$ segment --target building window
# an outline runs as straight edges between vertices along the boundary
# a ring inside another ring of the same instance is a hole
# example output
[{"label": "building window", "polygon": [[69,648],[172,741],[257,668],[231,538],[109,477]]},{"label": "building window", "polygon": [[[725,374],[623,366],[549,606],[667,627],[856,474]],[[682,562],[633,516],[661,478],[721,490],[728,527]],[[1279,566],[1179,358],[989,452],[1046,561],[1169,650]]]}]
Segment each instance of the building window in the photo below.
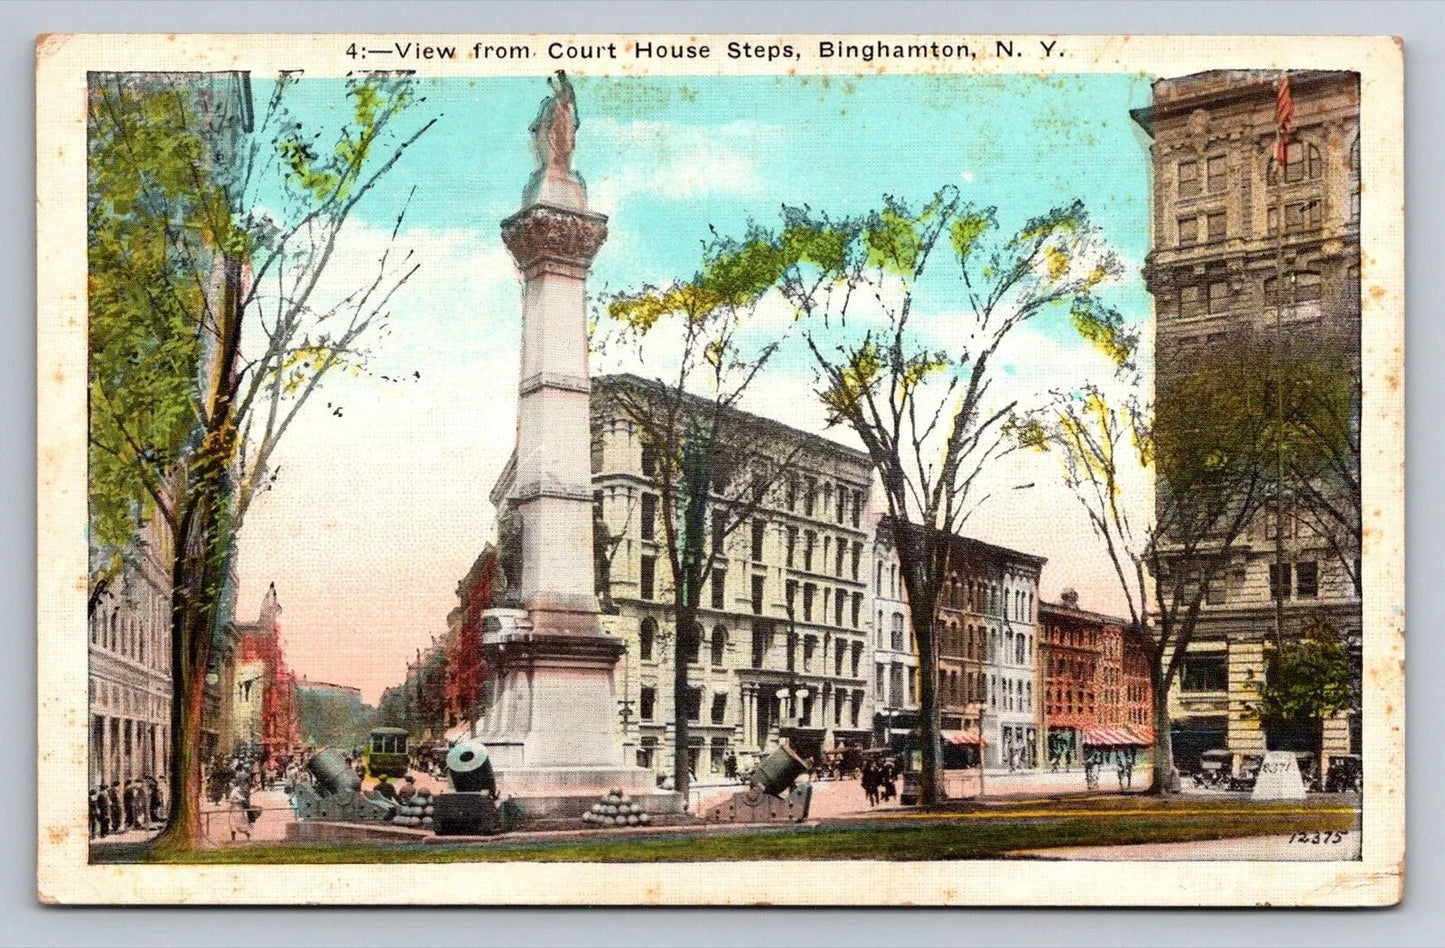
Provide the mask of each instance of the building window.
[{"label": "building window", "polygon": [[804,672],[812,672],[812,659],[816,646],[817,641],[815,636],[807,635],[803,641],[803,656],[802,663]]},{"label": "building window", "polygon": [[1218,577],[1207,582],[1205,593],[1205,602],[1209,605],[1223,605],[1225,602],[1225,583],[1222,577]]},{"label": "building window", "polygon": [[713,697],[711,711],[711,723],[716,724],[723,724],[726,716],[727,696],[726,692],[716,692]]},{"label": "building window", "polygon": [[813,555],[816,542],[816,534],[812,531],[806,531],[804,537],[804,570],[811,572],[812,568]]},{"label": "building window", "polygon": [[1269,567],[1269,583],[1271,600],[1281,599],[1289,599],[1291,590],[1291,571],[1290,564],[1271,563]]},{"label": "building window", "polygon": [[657,457],[655,449],[646,446],[642,448],[641,459],[641,467],[643,476],[648,477],[655,477],[657,472]]},{"label": "building window", "polygon": [[639,713],[642,721],[654,721],[656,693],[655,687],[645,686],[640,690]]},{"label": "building window", "polygon": [[640,523],[640,535],[643,540],[651,540],[655,538],[655,525],[657,509],[657,496],[649,493],[642,493],[641,498]]},{"label": "building window", "polygon": [[804,504],[804,514],[809,517],[813,517],[816,498],[816,482],[810,478],[805,481]]},{"label": "building window", "polygon": [[1196,160],[1180,161],[1178,167],[1179,198],[1188,198],[1198,196],[1201,192],[1200,185],[1199,164]]},{"label": "building window", "polygon": [[1210,242],[1223,241],[1226,237],[1226,215],[1223,211],[1207,213],[1206,218],[1206,239]]},{"label": "building window", "polygon": [[814,584],[810,583],[805,583],[803,589],[803,616],[805,622],[811,622],[812,618],[813,604],[816,592],[816,588]]},{"label": "building window", "polygon": [[885,665],[878,662],[875,666],[875,697],[880,702],[886,702],[885,689]]},{"label": "building window", "polygon": [[[1321,175],[1323,164],[1320,151],[1313,145],[1300,142],[1291,142],[1286,145],[1285,182],[1290,183],[1316,179]],[[1276,176],[1272,167],[1272,178]]]},{"label": "building window", "polygon": [[714,570],[711,585],[711,605],[713,609],[724,609],[725,603],[726,570]]},{"label": "building window", "polygon": [[847,551],[844,542],[840,539],[836,546],[835,552],[834,575],[840,578],[844,577],[844,564]]},{"label": "building window", "polygon": [[903,617],[901,613],[894,613],[891,620],[891,649],[896,652],[904,651]]},{"label": "building window", "polygon": [[[862,503],[862,492],[859,490],[852,490],[852,503],[851,522],[852,526],[856,528],[860,526],[861,521]],[[1356,169],[1358,166],[1358,140],[1354,149]],[[1356,196],[1358,193],[1358,185],[1356,188]]]},{"label": "building window", "polygon": [[687,664],[699,664],[700,649],[704,631],[700,625],[694,624],[685,642],[685,659]]},{"label": "building window", "polygon": [[796,594],[798,583],[794,580],[787,580],[785,588],[786,610],[790,617],[794,614]]},{"label": "building window", "polygon": [[835,519],[838,524],[844,524],[846,516],[846,510],[847,492],[841,485],[836,492],[836,512]]},{"label": "building window", "polygon": [[1360,216],[1360,142],[1357,135],[1352,145],[1350,152],[1351,191],[1350,198],[1350,220],[1358,223]]},{"label": "building window", "polygon": [[1191,246],[1198,242],[1198,220],[1196,216],[1180,217],[1178,223],[1179,236],[1178,241],[1179,246]]},{"label": "building window", "polygon": [[840,589],[836,591],[834,598],[834,626],[842,626],[844,617],[845,604],[848,597],[846,590]]},{"label": "building window", "polygon": [[834,652],[834,675],[841,678],[843,674],[843,667],[846,649],[846,644],[840,640],[836,644]]},{"label": "building window", "polygon": [[711,645],[711,661],[713,666],[722,666],[724,662],[727,635],[725,627],[719,626],[713,630]]},{"label": "building window", "polygon": [[1316,561],[1306,561],[1295,564],[1296,597],[1301,598],[1316,598],[1318,594],[1318,570]]},{"label": "building window", "polygon": [[724,542],[727,528],[726,523],[726,511],[715,508],[712,512],[712,524],[711,549],[714,554],[720,554],[724,552]]},{"label": "building window", "polygon": [[762,561],[767,524],[765,520],[756,520],[752,522],[751,553],[753,561],[757,562]]},{"label": "building window", "polygon": [[859,678],[862,649],[862,644],[854,642],[851,651],[851,677],[855,678]]},{"label": "building window", "polygon": [[1184,660],[1181,675],[1181,690],[1187,692],[1219,692],[1227,690],[1227,658],[1223,655],[1210,655],[1188,656]]},{"label": "building window", "polygon": [[649,661],[653,659],[653,652],[657,629],[657,624],[655,620],[649,617],[642,619],[639,638],[640,644],[639,653],[641,661]]},{"label": "building window", "polygon": [[861,610],[863,599],[863,595],[859,593],[852,594],[851,611],[851,626],[856,629],[860,627],[861,617]]},{"label": "building window", "polygon": [[786,536],[786,566],[792,568],[795,564],[795,550],[798,537],[798,528],[794,526],[788,526]]},{"label": "building window", "polygon": [[639,594],[642,599],[650,600],[655,598],[655,588],[656,556],[643,556],[641,560],[640,581],[640,590]]},{"label": "building window", "polygon": [[1222,193],[1227,190],[1227,165],[1225,156],[1220,155],[1209,157],[1206,161],[1207,189],[1209,193],[1214,194]]},{"label": "building window", "polygon": [[751,607],[754,614],[762,614],[764,605],[764,595],[765,577],[761,575],[755,575],[751,577]]},{"label": "building window", "polygon": [[685,709],[687,721],[699,721],[702,698],[702,687],[689,687],[686,691],[686,702]]}]

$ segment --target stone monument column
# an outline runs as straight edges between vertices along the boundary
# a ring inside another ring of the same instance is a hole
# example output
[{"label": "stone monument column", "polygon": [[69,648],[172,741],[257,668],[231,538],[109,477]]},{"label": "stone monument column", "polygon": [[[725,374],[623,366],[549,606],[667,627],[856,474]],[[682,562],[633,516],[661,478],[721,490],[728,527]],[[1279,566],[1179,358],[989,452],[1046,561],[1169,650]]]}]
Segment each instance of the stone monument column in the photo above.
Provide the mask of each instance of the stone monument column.
[{"label": "stone monument column", "polygon": [[483,646],[489,669],[487,710],[477,729],[496,767],[501,795],[523,797],[595,796],[609,788],[651,789],[646,770],[622,765],[622,748],[612,727],[617,714],[612,673],[623,644],[599,630],[594,552],[586,280],[590,265],[607,236],[606,217],[588,211],[583,181],[570,166],[578,121],[572,87],[560,71],[531,128],[537,166],[523,195],[522,209],[501,223],[502,238],[523,275],[521,363],[515,451],[495,490],[502,560],[508,586],[504,601],[484,615]]}]

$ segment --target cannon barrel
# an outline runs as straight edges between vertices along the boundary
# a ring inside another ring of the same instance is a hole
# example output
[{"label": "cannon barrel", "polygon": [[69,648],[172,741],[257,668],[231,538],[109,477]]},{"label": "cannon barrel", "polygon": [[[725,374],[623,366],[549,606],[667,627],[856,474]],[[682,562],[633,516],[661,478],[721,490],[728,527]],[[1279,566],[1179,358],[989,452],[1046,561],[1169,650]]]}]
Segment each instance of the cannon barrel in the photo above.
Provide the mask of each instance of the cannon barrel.
[{"label": "cannon barrel", "polygon": [[361,781],[340,752],[333,749],[326,749],[312,758],[307,765],[308,771],[313,775],[319,795],[328,796],[338,793],[355,792],[361,789]]},{"label": "cannon barrel", "polygon": [[446,767],[452,788],[458,792],[487,792],[496,797],[497,789],[494,771],[485,747],[480,741],[472,740],[459,743],[447,752]]},{"label": "cannon barrel", "polygon": [[767,793],[777,796],[785,795],[792,787],[798,776],[807,771],[808,765],[792,749],[784,739],[773,752],[756,766],[750,778],[750,783]]}]

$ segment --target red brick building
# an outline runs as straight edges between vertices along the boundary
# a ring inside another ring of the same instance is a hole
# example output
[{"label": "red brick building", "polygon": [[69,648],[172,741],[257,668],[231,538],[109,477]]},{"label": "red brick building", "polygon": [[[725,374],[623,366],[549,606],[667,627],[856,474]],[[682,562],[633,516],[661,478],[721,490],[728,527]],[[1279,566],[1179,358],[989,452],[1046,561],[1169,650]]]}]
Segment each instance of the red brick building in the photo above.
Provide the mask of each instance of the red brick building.
[{"label": "red brick building", "polygon": [[[254,737],[261,743],[263,754],[270,759],[300,750],[302,741],[296,691],[296,677],[286,664],[279,620],[280,608],[274,583],[268,589],[257,622],[236,625],[238,665],[260,665],[261,676],[254,683],[260,687],[259,720],[255,722]],[[238,702],[248,702],[250,695],[237,695]],[[237,736],[249,739],[251,735],[238,732]]]},{"label": "red brick building", "polygon": [[1099,727],[1100,670],[1103,664],[1104,632],[1105,627],[1122,628],[1120,620],[1079,609],[1076,591],[1064,590],[1060,603],[1041,602],[1039,610],[1038,670],[1044,700],[1040,704],[1043,719],[1039,729],[1046,760],[1067,766],[1081,760],[1084,732]]},{"label": "red brick building", "polygon": [[498,569],[495,549],[489,545],[478,557],[468,572],[459,582],[456,591],[460,603],[447,617],[448,633],[443,646],[446,666],[444,720],[448,732],[470,724],[478,717],[486,670],[481,648],[482,615],[489,605]]},{"label": "red brick building", "polygon": [[1039,612],[1039,673],[1043,695],[1041,728],[1049,760],[1058,759],[1061,765],[1078,764],[1085,744],[1113,746],[1116,741],[1127,741],[1142,746],[1152,742],[1148,639],[1129,628],[1124,620],[1079,608],[1077,592],[1065,589],[1060,603],[1042,603]]}]

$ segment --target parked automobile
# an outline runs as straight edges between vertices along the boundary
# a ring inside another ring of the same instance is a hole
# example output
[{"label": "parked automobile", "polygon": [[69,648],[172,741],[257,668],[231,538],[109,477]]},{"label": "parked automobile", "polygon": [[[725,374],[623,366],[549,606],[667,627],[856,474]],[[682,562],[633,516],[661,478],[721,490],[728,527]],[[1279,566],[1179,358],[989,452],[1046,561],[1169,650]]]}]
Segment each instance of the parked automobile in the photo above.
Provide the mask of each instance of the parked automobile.
[{"label": "parked automobile", "polygon": [[1358,793],[1362,791],[1363,782],[1362,761],[1360,755],[1335,755],[1331,758],[1328,771],[1324,781],[1324,791],[1333,793],[1350,792]]},{"label": "parked automobile", "polygon": [[1212,750],[1203,752],[1200,756],[1200,769],[1192,775],[1196,787],[1211,789],[1229,789],[1233,776],[1233,753],[1226,750]]}]

